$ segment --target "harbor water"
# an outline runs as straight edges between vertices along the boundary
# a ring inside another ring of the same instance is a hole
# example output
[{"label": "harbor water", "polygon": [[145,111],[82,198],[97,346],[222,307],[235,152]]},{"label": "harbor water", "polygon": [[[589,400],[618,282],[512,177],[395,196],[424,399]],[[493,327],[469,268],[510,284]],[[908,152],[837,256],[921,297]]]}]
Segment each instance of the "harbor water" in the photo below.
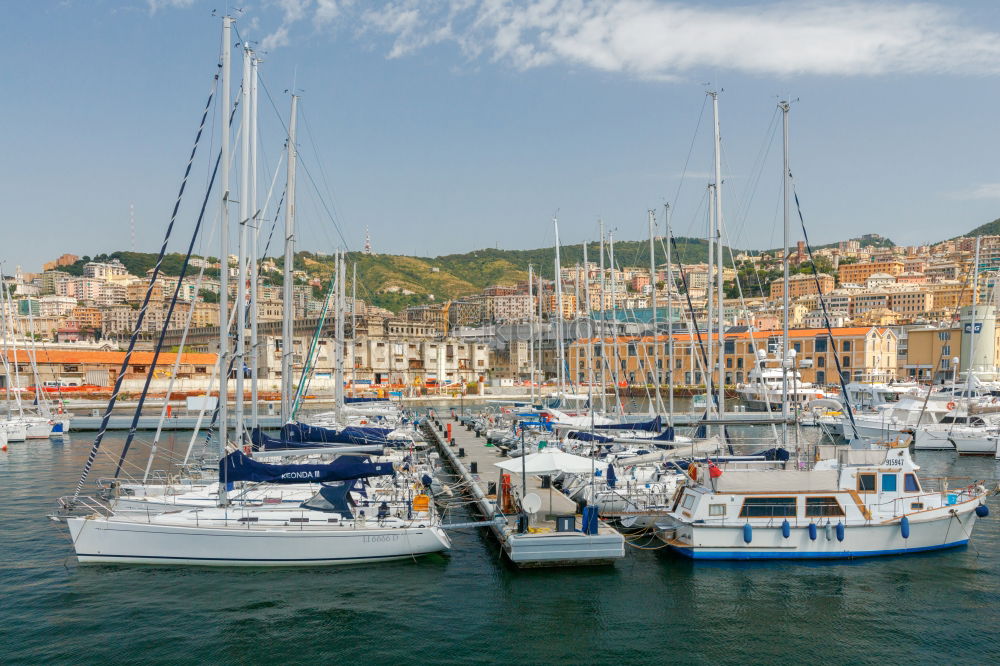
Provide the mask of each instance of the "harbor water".
[{"label": "harbor water", "polygon": [[[640,542],[615,566],[558,570],[518,570],[505,563],[487,534],[472,529],[453,533],[454,550],[446,556],[374,565],[300,569],[221,569],[189,567],[77,565],[65,527],[46,518],[60,495],[72,494],[93,439],[79,432],[72,439],[15,443],[0,458],[0,590],[0,664],[141,662],[145,664],[216,663],[489,663],[816,663],[1000,663],[1000,504],[991,499],[991,515],[978,523],[972,546],[921,555],[829,562],[695,563],[657,547],[658,542]],[[993,458],[960,458],[947,452],[917,452],[923,475],[996,479],[999,471]],[[125,435],[108,434],[91,479],[108,473]],[[187,446],[186,435],[166,434],[160,446],[168,450]],[[469,519],[461,509],[450,520]]]}]

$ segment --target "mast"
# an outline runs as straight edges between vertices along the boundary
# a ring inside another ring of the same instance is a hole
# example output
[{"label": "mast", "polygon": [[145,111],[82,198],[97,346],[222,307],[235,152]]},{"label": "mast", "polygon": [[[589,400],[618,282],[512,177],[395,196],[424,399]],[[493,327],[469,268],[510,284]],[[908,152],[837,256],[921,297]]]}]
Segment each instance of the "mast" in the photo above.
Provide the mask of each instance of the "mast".
[{"label": "mast", "polygon": [[293,343],[292,339],[294,306],[292,283],[292,273],[294,258],[295,186],[296,149],[297,95],[291,94],[291,109],[287,147],[287,182],[286,186],[284,259],[282,345],[281,398],[281,424],[287,423],[291,416]]},{"label": "mast", "polygon": [[335,361],[336,365],[335,380],[335,397],[338,420],[342,422],[342,415],[344,407],[344,347],[346,340],[344,329],[345,315],[345,285],[346,265],[344,251],[338,252],[337,265],[336,306],[336,340]]},{"label": "mast", "polygon": [[790,105],[786,100],[778,104],[782,111],[783,149],[783,287],[783,330],[781,352],[782,382],[782,446],[787,446],[789,413],[788,396],[788,375],[789,371],[788,344],[789,328],[788,324],[789,302],[789,279],[790,275],[788,259],[789,249],[790,221],[790,194],[789,139],[789,113]]},{"label": "mast", "polygon": [[658,333],[656,285],[655,249],[654,244],[655,222],[655,213],[654,209],[648,209],[649,242],[650,289],[653,359],[653,372],[654,380],[655,408],[658,414],[662,411],[662,402],[660,394],[661,383],[660,378],[660,369],[658,343]]},{"label": "mast", "polygon": [[969,359],[966,370],[967,375],[966,382],[966,392],[967,402],[971,404],[971,392],[973,384],[973,370],[975,358],[976,340],[976,326],[978,294],[978,279],[980,256],[980,236],[976,236],[976,240],[973,271],[973,295],[971,311],[971,323],[970,342]]},{"label": "mast", "polygon": [[[717,385],[719,417],[723,417],[725,412],[725,368],[724,317],[723,262],[722,229],[723,222],[722,201],[721,152],[721,139],[718,103],[718,93],[713,95],[714,133],[714,163],[715,177],[714,200],[716,247],[717,256],[716,261],[717,300],[718,314],[718,369],[719,375]],[[713,288],[709,279],[708,290]],[[720,432],[724,432],[724,428],[720,426]]]},{"label": "mast", "polygon": [[251,53],[250,120],[251,145],[250,158],[250,185],[249,196],[252,221],[250,235],[249,269],[250,279],[250,327],[251,331],[250,350],[251,394],[251,424],[253,429],[259,427],[258,382],[258,348],[259,344],[258,327],[258,307],[259,289],[258,266],[258,239],[260,228],[260,213],[257,202],[257,161],[258,139],[257,129],[258,109],[258,66],[259,60],[255,54]]},{"label": "mast", "polygon": [[558,358],[557,359],[558,369],[557,375],[560,394],[565,395],[564,354],[563,327],[563,310],[560,254],[558,224],[557,217],[553,216],[553,220],[555,235],[555,257],[554,261],[555,275],[556,301],[557,315],[556,325]]},{"label": "mast", "polygon": [[615,393],[616,411],[623,416],[623,406],[619,398],[618,389],[618,384],[620,380],[617,376],[620,369],[619,362],[619,353],[617,333],[616,302],[616,281],[615,277],[616,267],[614,256],[614,247],[613,232],[609,232],[608,242],[609,246],[610,278],[610,290],[612,319],[611,328],[615,364],[613,368],[612,378],[615,383]]},{"label": "mast", "polygon": [[594,407],[592,399],[592,386],[594,381],[593,362],[593,328],[589,273],[588,250],[586,240],[583,245],[584,281],[584,296],[586,309],[585,309],[587,320],[587,335],[588,343],[586,346],[586,362],[588,370],[587,375],[588,385],[590,388],[591,399],[589,400],[591,413],[593,413]]},{"label": "mast", "polygon": [[713,335],[714,307],[713,299],[714,295],[712,286],[714,262],[714,243],[715,211],[714,204],[715,190],[714,183],[709,183],[708,188],[709,209],[707,238],[708,244],[708,257],[706,283],[706,330],[707,334],[705,368],[706,409],[711,413],[713,400],[713,388],[714,356]]},{"label": "mast", "polygon": [[352,268],[352,293],[351,316],[352,349],[351,358],[351,379],[352,395],[356,395],[356,390],[355,386],[356,378],[356,358],[355,360],[356,347],[354,343],[356,340],[356,329],[357,325],[356,310],[357,299],[356,296],[357,274],[357,263],[353,261]]},{"label": "mast", "polygon": [[[219,106],[222,113],[221,155],[222,159],[221,174],[220,249],[220,322],[219,353],[220,375],[219,406],[219,440],[220,458],[225,457],[228,440],[228,410],[229,312],[229,266],[228,262],[229,242],[229,214],[228,205],[230,193],[230,108],[232,103],[230,89],[231,61],[231,34],[232,18],[226,15],[223,19],[222,57],[222,102]],[[219,485],[219,504],[224,506],[228,504],[224,484]]]},{"label": "mast", "polygon": [[251,67],[251,54],[248,44],[243,44],[242,83],[241,87],[240,177],[238,257],[237,310],[236,320],[237,330],[236,355],[236,390],[234,415],[236,440],[242,446],[244,435],[244,424],[243,419],[245,380],[244,375],[246,344],[247,302],[247,277],[245,269],[248,221],[251,214],[249,197],[250,123],[250,106],[249,102]]},{"label": "mast", "polygon": [[668,372],[667,377],[669,386],[668,403],[669,420],[670,426],[674,425],[674,347],[674,319],[672,294],[674,287],[674,282],[672,266],[671,243],[670,204],[665,202],[665,219],[667,275],[667,315],[669,324],[668,331]]},{"label": "mast", "polygon": [[607,389],[605,368],[607,361],[607,348],[605,342],[605,267],[604,246],[605,242],[604,225],[603,220],[599,220],[600,229],[599,258],[600,284],[599,288],[600,294],[600,313],[599,336],[601,340],[602,352],[601,357],[600,374],[602,387],[601,392],[601,406],[602,414],[607,414],[606,397]]},{"label": "mast", "polygon": [[529,307],[529,364],[530,370],[529,389],[531,402],[534,404],[535,398],[535,389],[534,385],[535,375],[534,336],[535,309],[533,295],[533,267],[530,263],[528,266],[528,285]]}]

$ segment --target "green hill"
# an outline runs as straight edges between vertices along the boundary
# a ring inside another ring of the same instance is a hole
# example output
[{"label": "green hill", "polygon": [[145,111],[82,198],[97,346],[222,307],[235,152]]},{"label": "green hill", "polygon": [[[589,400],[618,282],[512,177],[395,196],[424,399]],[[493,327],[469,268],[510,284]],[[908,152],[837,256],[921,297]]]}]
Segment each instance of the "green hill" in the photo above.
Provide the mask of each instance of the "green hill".
[{"label": "green hill", "polygon": [[991,235],[1000,235],[1000,218],[991,222],[979,226],[965,234],[964,234],[955,238],[980,236]]},{"label": "green hill", "polygon": [[[529,265],[533,266],[535,274],[551,280],[554,275],[554,247],[525,250],[487,249],[435,257],[420,257],[388,254],[368,255],[358,252],[347,253],[349,276],[353,265],[357,265],[358,297],[380,307],[398,311],[407,306],[447,300],[472,295],[491,285],[514,284],[527,279]],[[73,265],[60,269],[79,276],[86,262],[119,259],[132,274],[142,276],[155,264],[156,254],[117,251],[92,257],[83,257]],[[296,253],[295,268],[326,282],[333,273],[333,256],[303,251]],[[648,266],[649,241],[615,241],[615,263],[619,266]],[[687,264],[705,262],[707,253],[707,241],[696,238],[678,238],[675,259]],[[582,244],[560,247],[561,263],[565,267],[584,262]],[[166,254],[161,269],[164,275],[177,276],[180,271],[184,255]],[[655,245],[655,260],[659,265],[666,262],[665,241],[656,240]],[[599,264],[599,243],[588,243],[588,260]],[[270,284],[281,284],[280,274],[268,273],[261,276]],[[731,265],[728,247],[724,252],[726,265]],[[205,271],[212,277],[218,277],[218,269]],[[275,257],[276,265],[283,266],[283,257]],[[197,269],[189,268],[188,275],[197,275]]]}]

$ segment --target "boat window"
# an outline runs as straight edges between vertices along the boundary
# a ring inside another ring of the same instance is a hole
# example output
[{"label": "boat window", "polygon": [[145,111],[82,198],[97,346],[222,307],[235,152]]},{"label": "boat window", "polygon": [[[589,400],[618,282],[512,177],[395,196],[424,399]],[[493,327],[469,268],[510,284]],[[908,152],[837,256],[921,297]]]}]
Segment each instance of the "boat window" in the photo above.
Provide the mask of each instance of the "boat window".
[{"label": "boat window", "polygon": [[794,517],[796,514],[796,498],[792,497],[747,497],[744,502],[740,512],[740,517],[776,517],[789,516]]},{"label": "boat window", "polygon": [[724,516],[726,512],[726,504],[709,504],[709,516]]},{"label": "boat window", "polygon": [[689,493],[685,495],[682,504],[683,508],[688,509],[692,509],[695,499],[693,494]]},{"label": "boat window", "polygon": [[882,474],[881,488],[883,492],[895,492],[897,489],[897,474]]},{"label": "boat window", "polygon": [[857,479],[857,490],[860,492],[876,492],[876,474],[872,473],[859,473]]},{"label": "boat window", "polygon": [[907,492],[920,492],[920,487],[915,474],[906,474],[904,478],[904,490]]},{"label": "boat window", "polygon": [[921,510],[924,508],[924,504],[921,502],[913,502],[910,506],[911,510]]},{"label": "boat window", "polygon": [[844,516],[844,511],[835,497],[806,497],[806,517],[833,516]]}]

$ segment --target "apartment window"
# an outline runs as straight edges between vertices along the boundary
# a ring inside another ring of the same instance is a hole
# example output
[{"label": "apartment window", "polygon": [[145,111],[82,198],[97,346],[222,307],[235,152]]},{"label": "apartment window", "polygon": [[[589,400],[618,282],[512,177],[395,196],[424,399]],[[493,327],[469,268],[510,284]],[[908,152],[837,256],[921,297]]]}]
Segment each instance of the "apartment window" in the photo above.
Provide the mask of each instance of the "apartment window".
[{"label": "apartment window", "polygon": [[946,356],[950,356],[951,353],[950,348],[950,344],[948,345],[943,345],[941,348],[941,354]]},{"label": "apartment window", "polygon": [[828,348],[828,342],[827,338],[823,337],[824,338],[817,338],[815,341],[815,352],[827,352]]},{"label": "apartment window", "polygon": [[726,359],[726,367],[731,369],[733,366],[733,360],[731,357],[727,358]]},{"label": "apartment window", "polygon": [[842,367],[847,368],[845,367],[850,367],[850,357],[848,356],[844,356],[841,363]]},{"label": "apartment window", "polygon": [[947,370],[949,367],[949,363],[950,363],[949,359],[945,358],[941,359],[939,364],[941,370]]},{"label": "apartment window", "polygon": [[792,346],[796,352],[797,354],[801,354],[802,350],[802,346],[801,342],[794,342]]},{"label": "apartment window", "polygon": [[78,366],[74,365],[64,365],[63,368],[63,372],[78,372],[79,370]]},{"label": "apartment window", "polygon": [[741,370],[744,366],[744,361],[743,357],[738,357],[736,363],[736,367]]},{"label": "apartment window", "polygon": [[796,514],[796,498],[792,497],[749,497],[745,499],[739,515],[742,517],[794,517]]},{"label": "apartment window", "polygon": [[731,340],[726,340],[724,343],[724,354],[735,354],[735,341]]},{"label": "apartment window", "polygon": [[938,339],[941,341],[950,341],[951,337],[951,333],[948,331],[942,331],[938,333]]},{"label": "apartment window", "polygon": [[806,497],[806,517],[845,516],[844,511],[835,497]]},{"label": "apartment window", "polygon": [[623,371],[627,369],[627,363],[626,359],[622,359],[620,360],[621,370],[623,370]]},{"label": "apartment window", "polygon": [[820,356],[816,358],[816,363],[817,367],[825,367],[825,358],[824,356]]},{"label": "apartment window", "polygon": [[628,343],[627,351],[627,355],[630,356],[636,356],[637,354],[636,344],[634,343]]},{"label": "apartment window", "polygon": [[842,344],[842,351],[846,352],[850,352],[851,350],[851,341],[847,340],[845,340]]}]

